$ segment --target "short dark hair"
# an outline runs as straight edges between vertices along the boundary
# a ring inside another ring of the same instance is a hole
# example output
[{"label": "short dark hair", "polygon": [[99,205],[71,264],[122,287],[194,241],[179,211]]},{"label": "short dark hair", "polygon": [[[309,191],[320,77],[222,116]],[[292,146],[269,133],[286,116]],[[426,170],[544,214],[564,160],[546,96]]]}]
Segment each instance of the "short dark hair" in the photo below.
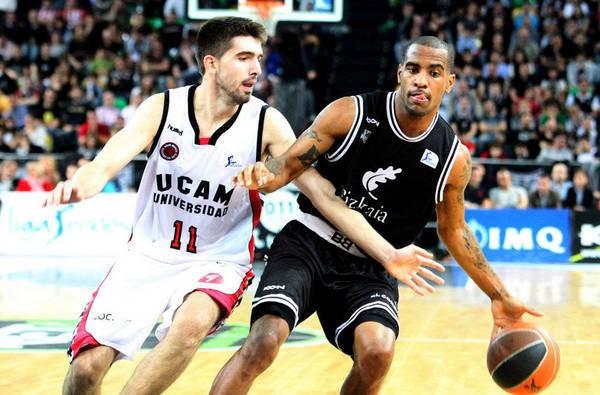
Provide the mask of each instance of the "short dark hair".
[{"label": "short dark hair", "polygon": [[200,69],[201,75],[205,72],[203,60],[206,55],[211,55],[217,57],[221,57],[230,47],[232,38],[240,36],[250,36],[260,40],[263,45],[266,43],[267,37],[265,29],[262,25],[247,18],[235,17],[220,17],[213,18],[204,23],[198,31],[196,43],[197,44],[196,59]]},{"label": "short dark hair", "polygon": [[449,71],[452,72],[454,71],[454,64],[455,54],[453,46],[435,36],[419,36],[419,37],[412,39],[405,44],[402,49],[401,54],[401,63],[405,62],[407,53],[410,46],[415,45],[420,45],[432,48],[441,49],[445,50],[448,55],[448,61]]}]

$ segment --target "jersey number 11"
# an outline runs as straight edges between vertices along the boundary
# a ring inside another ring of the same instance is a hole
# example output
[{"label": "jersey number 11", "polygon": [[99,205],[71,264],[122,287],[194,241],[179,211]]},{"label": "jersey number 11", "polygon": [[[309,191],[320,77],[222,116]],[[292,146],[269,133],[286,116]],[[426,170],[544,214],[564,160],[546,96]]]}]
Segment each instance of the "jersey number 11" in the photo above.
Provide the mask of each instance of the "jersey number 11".
[{"label": "jersey number 11", "polygon": [[[170,247],[177,250],[181,250],[181,238],[182,234],[183,222],[178,220],[176,220],[173,225],[175,229],[174,234],[173,240],[171,242]],[[196,248],[197,228],[193,226],[188,227],[189,236],[189,240],[186,249],[187,252],[192,253],[196,253]]]}]

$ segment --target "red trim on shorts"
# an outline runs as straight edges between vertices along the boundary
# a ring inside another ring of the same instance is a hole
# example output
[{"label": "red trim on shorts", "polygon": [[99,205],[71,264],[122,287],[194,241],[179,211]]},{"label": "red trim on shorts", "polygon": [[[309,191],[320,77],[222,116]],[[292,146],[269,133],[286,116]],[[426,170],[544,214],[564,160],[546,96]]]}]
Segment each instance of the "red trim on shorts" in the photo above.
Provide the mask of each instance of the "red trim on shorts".
[{"label": "red trim on shorts", "polygon": [[247,288],[250,284],[254,276],[254,272],[250,269],[242,280],[240,286],[236,292],[232,294],[227,294],[220,291],[214,289],[200,288],[196,289],[196,291],[200,291],[208,295],[220,305],[225,314],[224,315],[223,319],[229,317],[234,308],[238,306],[241,301],[243,293]]},{"label": "red trim on shorts", "polygon": [[259,222],[261,214],[262,209],[262,205],[259,193],[257,190],[249,190],[249,195],[253,216],[251,236],[248,246],[250,255],[250,262],[252,263],[254,260],[254,230],[257,226]]},{"label": "red trim on shorts", "polygon": [[210,139],[210,137],[199,137],[199,144],[202,145],[209,145]]},{"label": "red trim on shorts", "polygon": [[80,319],[76,327],[75,332],[67,353],[70,357],[71,362],[75,359],[84,348],[95,347],[101,345],[85,328],[91,308],[100,288],[105,281],[112,270],[112,265],[111,267],[103,280],[93,294],[90,301],[86,305],[80,317]]}]

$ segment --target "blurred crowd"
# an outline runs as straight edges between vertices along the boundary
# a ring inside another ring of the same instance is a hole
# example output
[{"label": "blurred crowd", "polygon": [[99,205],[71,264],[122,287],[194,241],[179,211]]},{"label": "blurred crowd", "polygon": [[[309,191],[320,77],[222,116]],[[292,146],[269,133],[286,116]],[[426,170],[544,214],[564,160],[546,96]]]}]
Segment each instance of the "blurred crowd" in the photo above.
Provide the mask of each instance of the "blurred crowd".
[{"label": "blurred crowd", "polygon": [[[418,35],[436,35],[452,43],[456,51],[456,86],[442,103],[441,114],[450,122],[474,157],[512,164],[526,159],[540,162],[533,177],[523,177],[516,168],[474,166],[471,203],[483,207],[536,207],[540,206],[581,207],[596,207],[600,188],[599,174],[600,68],[599,1],[569,0],[407,1],[389,0],[389,17],[378,30],[386,37],[393,37],[395,60],[400,63],[401,46]],[[59,180],[68,178],[80,164],[92,159],[110,136],[125,126],[144,98],[167,89],[200,81],[194,54],[194,25],[184,23],[184,0],[36,0],[5,5],[0,14],[0,152],[15,154],[18,161],[6,160],[0,163],[0,190],[47,190]],[[323,85],[327,80],[318,65],[321,36],[317,27],[306,24],[278,31],[266,47],[263,74],[254,93],[282,111],[297,132],[301,132],[322,104]],[[129,168],[107,188],[122,192],[135,186],[135,171]],[[33,154],[45,154],[23,165],[18,159]],[[58,165],[51,154],[61,154],[64,159]],[[551,198],[542,191],[552,190]]]},{"label": "blurred crowd", "polygon": [[[184,12],[185,0],[147,0],[143,1],[111,0],[41,0],[9,3],[0,14],[0,153],[16,154],[19,167],[12,159],[1,162],[2,178],[0,190],[49,190],[58,180],[68,178],[78,165],[93,158],[111,136],[125,126],[141,102],[152,94],[168,89],[199,82],[200,78],[195,58],[195,25],[185,23]],[[271,38],[266,50],[265,72],[258,85],[255,94],[281,110],[289,119],[295,129],[300,131],[314,114],[315,109],[312,81],[316,80],[315,52],[318,47],[318,37],[308,25]],[[108,190],[127,191],[136,185],[132,169],[126,169],[125,173]],[[58,164],[49,156],[20,166],[31,154],[62,154]]]},{"label": "blurred crowd", "polygon": [[[600,119],[600,10],[598,1],[568,0],[434,1],[392,1],[392,13],[382,29],[395,36],[396,61],[400,62],[402,45],[412,38],[422,35],[435,35],[453,44],[456,51],[456,82],[453,92],[442,102],[441,115],[448,120],[474,158],[484,158],[486,163],[515,163],[526,160],[538,161],[540,165],[533,177],[523,177],[518,168],[514,171],[498,166],[474,166],[470,202],[481,207],[596,207],[595,198],[600,198],[598,164],[600,137],[597,130]],[[518,178],[519,185],[513,185],[512,178]]]}]

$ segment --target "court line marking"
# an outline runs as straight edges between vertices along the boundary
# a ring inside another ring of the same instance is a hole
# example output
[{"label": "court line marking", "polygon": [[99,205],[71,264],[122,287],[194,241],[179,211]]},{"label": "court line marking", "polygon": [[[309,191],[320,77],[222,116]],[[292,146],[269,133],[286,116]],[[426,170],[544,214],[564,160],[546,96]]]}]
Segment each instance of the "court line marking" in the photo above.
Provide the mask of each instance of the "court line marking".
[{"label": "court line marking", "polygon": [[[490,340],[489,339],[473,338],[442,338],[424,337],[420,337],[404,338],[400,337],[397,341],[407,343],[443,343],[450,344],[454,343],[473,344],[489,344]],[[600,340],[556,340],[559,345],[563,344],[568,345],[583,345],[587,346],[592,345],[600,345]]]}]

